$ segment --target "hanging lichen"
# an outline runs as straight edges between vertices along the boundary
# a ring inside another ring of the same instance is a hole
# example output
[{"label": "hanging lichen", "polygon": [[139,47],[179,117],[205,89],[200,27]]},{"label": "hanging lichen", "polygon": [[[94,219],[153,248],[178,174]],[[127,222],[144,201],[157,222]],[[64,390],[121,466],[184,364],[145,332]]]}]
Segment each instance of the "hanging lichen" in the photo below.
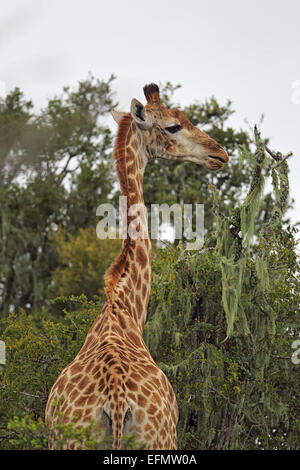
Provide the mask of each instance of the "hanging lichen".
[{"label": "hanging lichen", "polygon": [[[242,148],[241,159],[250,161],[253,169],[252,181],[243,203],[228,216],[221,213],[218,192],[210,185],[214,198],[213,211],[216,223],[215,246],[211,244],[196,252],[186,251],[181,243],[176,248],[172,245],[157,251],[153,258],[153,284],[148,321],[145,330],[145,339],[155,359],[171,380],[177,397],[180,413],[178,432],[180,448],[229,449],[258,448],[264,434],[270,442],[274,442],[273,430],[285,429],[287,437],[282,438],[286,446],[295,446],[297,431],[284,397],[287,392],[281,393],[275,379],[279,369],[292,390],[293,397],[297,395],[288,362],[273,365],[274,357],[280,356],[280,343],[286,334],[286,327],[280,317],[287,308],[287,299],[297,295],[295,287],[283,291],[281,296],[280,289],[296,281],[292,274],[288,274],[285,266],[287,262],[295,268],[295,258],[291,233],[281,230],[282,218],[288,205],[288,182],[286,157],[271,152],[261,138],[256,128],[254,132],[255,152]],[[272,211],[261,225],[264,179],[271,176],[274,189]],[[293,304],[289,300],[288,307],[293,311]],[[298,331],[294,324],[293,331]]]},{"label": "hanging lichen", "polygon": [[[255,230],[255,221],[258,214],[264,186],[264,178],[262,169],[266,164],[266,151],[278,162],[272,170],[272,178],[275,196],[275,204],[269,220],[263,226],[258,236],[259,240],[262,236],[266,242],[272,235],[280,222],[288,204],[288,188],[287,165],[286,160],[279,154],[275,155],[264,144],[256,127],[254,133],[256,149],[254,156],[248,151],[242,150],[243,159],[248,158],[253,164],[253,172],[252,181],[247,195],[242,205],[236,209],[230,219],[219,213],[218,206],[218,195],[214,188],[214,212],[216,220],[217,243],[216,247],[222,274],[222,299],[227,325],[226,339],[232,336],[236,320],[240,320],[239,325],[240,332],[247,336],[250,332],[245,313],[245,306],[242,301],[246,259],[251,251],[251,244]],[[262,298],[262,304],[265,304],[265,295],[269,288],[268,259],[268,249],[267,243],[257,256],[255,264],[255,271],[258,283],[256,288],[258,293]],[[268,332],[272,333],[274,329],[274,319],[268,322]],[[258,329],[264,334],[264,326],[260,324]],[[272,319],[272,312],[268,316]]]}]

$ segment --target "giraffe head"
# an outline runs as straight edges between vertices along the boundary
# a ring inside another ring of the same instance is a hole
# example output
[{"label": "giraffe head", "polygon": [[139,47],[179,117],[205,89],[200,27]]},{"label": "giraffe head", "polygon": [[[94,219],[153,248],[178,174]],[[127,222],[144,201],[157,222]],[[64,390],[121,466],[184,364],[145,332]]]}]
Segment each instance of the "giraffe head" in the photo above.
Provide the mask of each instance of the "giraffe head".
[{"label": "giraffe head", "polygon": [[[213,171],[220,170],[229,159],[227,152],[213,139],[192,124],[185,116],[182,112],[176,109],[169,109],[164,106],[160,100],[159,89],[156,84],[151,84],[144,87],[144,92],[147,102],[145,106],[136,99],[132,99],[130,113],[137,126],[138,131],[141,135],[141,139],[144,151],[148,160],[155,157],[171,160],[182,161],[190,161],[205,166],[208,170]],[[112,115],[118,123],[123,114],[115,111]]]}]

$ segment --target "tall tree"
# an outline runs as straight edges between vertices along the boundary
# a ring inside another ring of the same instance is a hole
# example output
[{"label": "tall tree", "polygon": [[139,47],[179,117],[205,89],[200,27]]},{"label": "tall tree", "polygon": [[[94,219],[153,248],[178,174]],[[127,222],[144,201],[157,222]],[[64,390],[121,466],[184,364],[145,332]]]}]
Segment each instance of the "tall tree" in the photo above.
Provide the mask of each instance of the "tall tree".
[{"label": "tall tree", "polygon": [[31,309],[47,304],[48,287],[51,281],[52,270],[57,266],[58,261],[53,244],[49,238],[52,229],[61,224],[68,232],[75,234],[78,230],[92,225],[96,226],[96,212],[97,206],[108,199],[112,193],[114,181],[111,155],[112,145],[112,136],[108,127],[99,122],[115,105],[111,88],[112,77],[107,81],[101,81],[89,76],[86,80],[79,82],[77,89],[73,90],[65,87],[62,96],[51,99],[45,109],[35,115],[32,111],[32,103],[26,100],[19,89],[12,91],[7,97],[0,111],[0,160],[1,164],[0,199],[1,203],[0,216],[0,310],[4,315],[10,310],[20,306]]}]

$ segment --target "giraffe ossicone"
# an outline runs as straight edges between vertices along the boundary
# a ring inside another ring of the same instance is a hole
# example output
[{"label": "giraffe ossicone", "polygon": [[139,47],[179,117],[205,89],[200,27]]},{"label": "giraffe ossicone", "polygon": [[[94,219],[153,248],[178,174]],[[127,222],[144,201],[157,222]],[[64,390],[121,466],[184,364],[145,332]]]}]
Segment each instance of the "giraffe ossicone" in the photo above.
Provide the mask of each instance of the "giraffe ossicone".
[{"label": "giraffe ossicone", "polygon": [[[56,404],[59,399],[59,410],[66,424],[75,421],[77,427],[87,427],[93,421],[104,434],[111,435],[114,449],[121,449],[124,435],[134,435],[136,448],[157,449],[177,449],[177,437],[178,407],[173,389],[167,377],[155,363],[142,338],[151,286],[151,243],[148,237],[134,237],[130,235],[123,239],[121,252],[105,274],[106,303],[88,333],[85,342],[75,358],[61,373],[51,389],[46,408],[46,424],[53,429],[56,419]],[[219,170],[228,160],[228,154],[216,141],[194,126],[179,110],[166,108],[161,102],[158,85],[152,84],[144,86],[144,92],[147,102],[145,106],[136,99],[132,100],[130,113],[112,111],[118,126],[114,149],[114,157],[122,196],[127,196],[127,209],[134,205],[144,205],[143,192],[143,175],[147,162],[155,157],[178,161],[190,161],[204,166],[211,171]],[[136,232],[144,234],[147,229],[147,220],[141,216]],[[129,209],[125,224],[134,221]],[[78,448],[75,442],[70,442],[69,449]]]}]

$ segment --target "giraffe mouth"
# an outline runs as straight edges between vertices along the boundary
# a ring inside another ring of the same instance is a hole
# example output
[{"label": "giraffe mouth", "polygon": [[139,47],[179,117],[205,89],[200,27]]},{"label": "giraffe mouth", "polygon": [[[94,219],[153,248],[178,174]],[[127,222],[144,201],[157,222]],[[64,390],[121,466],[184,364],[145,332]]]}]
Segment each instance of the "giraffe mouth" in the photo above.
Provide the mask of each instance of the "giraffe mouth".
[{"label": "giraffe mouth", "polygon": [[217,160],[223,164],[227,161],[221,157],[217,156],[209,155],[207,156],[212,159]]}]

